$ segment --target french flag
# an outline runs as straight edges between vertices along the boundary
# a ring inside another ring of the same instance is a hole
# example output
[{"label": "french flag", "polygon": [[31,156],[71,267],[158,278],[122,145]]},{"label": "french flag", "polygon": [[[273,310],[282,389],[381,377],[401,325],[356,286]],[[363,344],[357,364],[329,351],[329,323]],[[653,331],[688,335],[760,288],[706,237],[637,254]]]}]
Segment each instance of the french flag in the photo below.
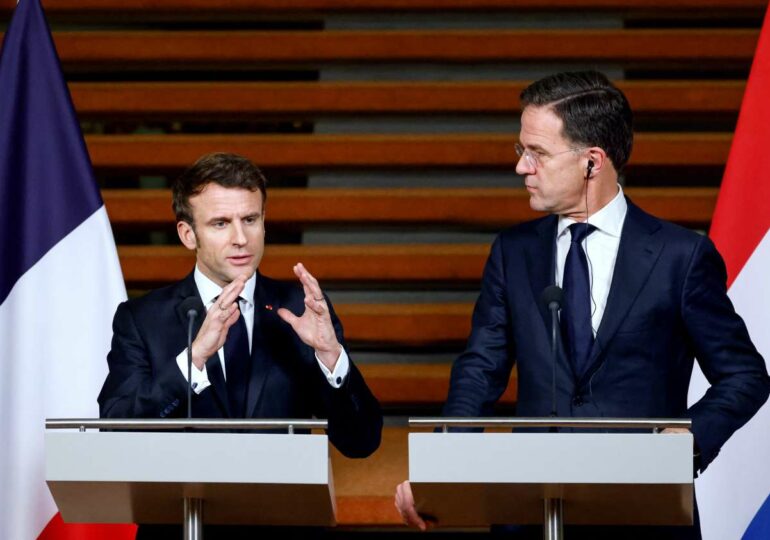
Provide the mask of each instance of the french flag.
[{"label": "french flag", "polygon": [[113,236],[54,46],[39,0],[20,0],[4,38],[0,58],[0,439],[0,539],[130,538],[136,529],[124,525],[100,526],[64,525],[44,480],[44,420],[48,417],[98,417],[96,397],[106,374],[106,356],[110,342],[110,324],[117,305],[126,295]]},{"label": "french flag", "polygon": [[[725,260],[728,274],[728,293],[738,313],[744,318],[753,341],[767,363],[770,358],[770,8],[766,14],[754,59],[711,227],[710,235]],[[716,459],[695,483],[704,540],[766,540],[770,538],[770,401],[754,417],[727,442]],[[690,400],[695,401],[704,393],[708,384],[697,368],[690,386]]]}]

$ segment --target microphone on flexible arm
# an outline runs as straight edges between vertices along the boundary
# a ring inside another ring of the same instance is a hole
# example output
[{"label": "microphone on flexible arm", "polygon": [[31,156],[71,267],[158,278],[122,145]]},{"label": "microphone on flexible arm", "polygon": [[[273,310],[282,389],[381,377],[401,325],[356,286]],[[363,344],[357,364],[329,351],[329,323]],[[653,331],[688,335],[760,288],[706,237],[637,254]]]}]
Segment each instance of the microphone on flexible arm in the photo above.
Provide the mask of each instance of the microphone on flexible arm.
[{"label": "microphone on flexible arm", "polygon": [[541,294],[541,303],[551,312],[551,349],[552,371],[552,404],[551,417],[557,417],[556,392],[556,367],[558,355],[558,347],[559,341],[557,332],[559,327],[558,314],[563,298],[563,291],[558,285],[552,285],[545,288]]},{"label": "microphone on flexible arm", "polygon": [[187,404],[187,418],[190,419],[192,418],[192,358],[192,352],[191,348],[193,339],[193,328],[195,320],[199,314],[199,310],[202,306],[201,301],[197,296],[192,296],[184,299],[180,306],[180,311],[185,314],[188,321],[187,352],[188,367]]}]

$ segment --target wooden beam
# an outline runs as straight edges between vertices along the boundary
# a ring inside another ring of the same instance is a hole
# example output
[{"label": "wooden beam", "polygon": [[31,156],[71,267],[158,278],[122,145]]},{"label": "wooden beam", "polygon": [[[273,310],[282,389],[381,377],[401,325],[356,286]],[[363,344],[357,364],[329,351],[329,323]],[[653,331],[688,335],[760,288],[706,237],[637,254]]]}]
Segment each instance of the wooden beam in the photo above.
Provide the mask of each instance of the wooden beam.
[{"label": "wooden beam", "polygon": [[[295,280],[291,267],[301,260],[319,280],[328,282],[341,281],[479,281],[490,246],[482,244],[415,244],[410,245],[343,245],[339,246],[319,245],[268,245],[260,269],[265,274],[278,279]],[[189,273],[194,264],[194,255],[182,246],[119,246],[118,250],[124,277],[128,283],[152,283],[176,281]]]},{"label": "wooden beam", "polygon": [[[434,225],[459,225],[489,228],[498,228],[542,216],[529,208],[529,194],[523,188],[395,188],[391,189],[341,188],[309,189],[288,188],[271,190],[268,196],[267,219],[270,224],[288,225],[300,227],[341,224]],[[710,222],[718,192],[718,188],[627,188],[626,192],[637,205],[660,218],[687,225],[705,226]],[[171,211],[171,196],[169,190],[120,190],[104,189],[102,193],[111,222],[118,227],[169,225],[175,220]]]},{"label": "wooden beam", "polygon": [[[339,83],[307,83],[201,82],[179,83],[155,82],[129,83],[95,83],[73,82],[69,86],[79,116],[136,116],[169,117],[209,115],[219,117],[226,115],[241,118],[245,115],[285,115],[374,114],[491,113],[514,114],[520,112],[519,95],[528,82],[466,83],[351,82]],[[618,85],[626,94],[635,113],[726,113],[739,111],[745,85],[744,81],[618,81]]]},{"label": "wooden beam", "polygon": [[[206,0],[165,0],[161,2],[145,0],[45,0],[45,8],[48,13],[132,13],[151,14],[155,13],[180,15],[185,13],[218,14],[227,13],[250,14],[257,12],[273,13],[298,12],[430,11],[437,10],[467,11],[478,10],[559,9],[633,10],[652,9],[671,11],[693,8],[752,9],[760,10],[766,7],[764,0],[551,0],[546,4],[538,0],[323,0],[220,0],[215,4]],[[16,0],[1,0],[0,10],[9,11],[15,7]]]},{"label": "wooden beam", "polygon": [[752,59],[759,33],[756,29],[637,29],[631,30],[455,30],[433,31],[407,30],[364,31],[76,31],[55,33],[54,38],[60,58],[65,65],[82,64],[90,65],[113,64],[125,69],[131,66],[156,67],[166,69],[176,66],[187,68],[197,64],[211,67],[273,63],[314,63],[372,61],[401,62],[447,62],[452,63],[526,61],[656,62],[733,61],[747,63]]},{"label": "wooden beam", "polygon": [[[475,135],[167,135],[89,135],[86,140],[93,165],[100,168],[125,169],[182,169],[206,153],[226,150],[244,155],[262,167],[288,168],[361,167],[397,168],[402,167],[493,167],[513,169],[517,160],[513,145],[516,136],[510,134],[479,134]],[[631,161],[632,165],[689,165],[722,166],[726,161],[732,137],[732,133],[638,133],[635,138],[635,146]]]},{"label": "wooden beam", "polygon": [[337,313],[343,322],[347,339],[352,342],[362,342],[376,344],[393,344],[415,346],[423,346],[454,343],[459,344],[465,343],[470,332],[472,305],[459,303],[439,303],[435,304],[343,304],[336,307]]},{"label": "wooden beam", "polygon": [[[425,364],[405,363],[403,364],[359,364],[358,366],[365,378],[369,387],[381,403],[386,406],[423,405],[427,404],[440,405],[445,401],[448,393],[451,364]],[[516,379],[514,374],[505,393],[501,398],[500,403],[510,405],[516,402],[517,392]]]}]

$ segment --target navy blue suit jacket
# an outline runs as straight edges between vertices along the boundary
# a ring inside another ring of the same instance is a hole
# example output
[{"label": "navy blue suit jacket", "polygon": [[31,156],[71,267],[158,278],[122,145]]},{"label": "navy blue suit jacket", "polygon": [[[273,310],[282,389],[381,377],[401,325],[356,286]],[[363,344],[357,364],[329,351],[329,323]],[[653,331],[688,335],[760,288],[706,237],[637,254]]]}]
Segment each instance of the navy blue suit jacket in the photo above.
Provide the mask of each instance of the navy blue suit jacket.
[{"label": "navy blue suit jacket", "polygon": [[[252,345],[252,367],[247,396],[247,418],[327,418],[329,440],[347,457],[364,457],[375,451],[380,443],[382,420],[379,405],[352,360],[349,373],[341,389],[333,388],[322,373],[312,349],[300,341],[292,328],[277,315],[277,310],[283,306],[299,316],[305,309],[302,289],[294,284],[282,283],[257,274],[254,301],[255,310]],[[176,356],[187,347],[187,320],[181,304],[188,297],[199,298],[192,273],[182,281],[120,304],[114,317],[112,347],[108,356],[109,372],[98,399],[101,417],[110,418],[157,418],[186,416],[187,383],[176,362]],[[192,411],[195,418],[231,418],[219,356],[215,354],[207,362],[207,369],[212,386],[193,396]],[[338,340],[345,347],[342,326],[327,298]],[[198,317],[193,336],[197,334],[204,317]],[[203,303],[199,302],[199,312],[203,314]]]},{"label": "navy blue suit jacket", "polygon": [[[770,393],[770,382],[763,360],[751,342],[745,326],[726,295],[726,267],[712,242],[706,237],[648,215],[629,201],[607,304],[590,357],[590,370],[578,380],[563,353],[556,366],[557,413],[563,417],[614,417],[691,418],[695,442],[701,453],[701,471],[714,459],[725,441],[759,409]],[[517,416],[549,416],[551,408],[550,316],[540,301],[541,292],[553,282],[557,216],[553,215],[507,229],[496,238],[484,271],[481,292],[473,313],[472,330],[466,350],[453,365],[449,395],[444,410],[444,416],[486,416],[505,390],[514,362],[518,371]],[[688,387],[695,357],[711,385],[704,397],[688,409],[687,405]]]}]

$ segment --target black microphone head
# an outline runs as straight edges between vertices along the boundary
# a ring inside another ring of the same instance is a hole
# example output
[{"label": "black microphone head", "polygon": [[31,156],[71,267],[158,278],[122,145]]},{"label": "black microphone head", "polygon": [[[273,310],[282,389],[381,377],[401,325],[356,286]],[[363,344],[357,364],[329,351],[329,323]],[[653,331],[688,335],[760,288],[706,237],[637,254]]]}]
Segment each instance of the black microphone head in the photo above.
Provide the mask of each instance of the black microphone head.
[{"label": "black microphone head", "polygon": [[196,317],[199,315],[201,309],[203,309],[203,304],[199,297],[195,296],[191,296],[184,299],[179,308],[179,312],[185,315],[188,319]]},{"label": "black microphone head", "polygon": [[541,303],[548,309],[560,309],[563,298],[563,289],[556,285],[552,285],[545,288],[541,294]]}]

